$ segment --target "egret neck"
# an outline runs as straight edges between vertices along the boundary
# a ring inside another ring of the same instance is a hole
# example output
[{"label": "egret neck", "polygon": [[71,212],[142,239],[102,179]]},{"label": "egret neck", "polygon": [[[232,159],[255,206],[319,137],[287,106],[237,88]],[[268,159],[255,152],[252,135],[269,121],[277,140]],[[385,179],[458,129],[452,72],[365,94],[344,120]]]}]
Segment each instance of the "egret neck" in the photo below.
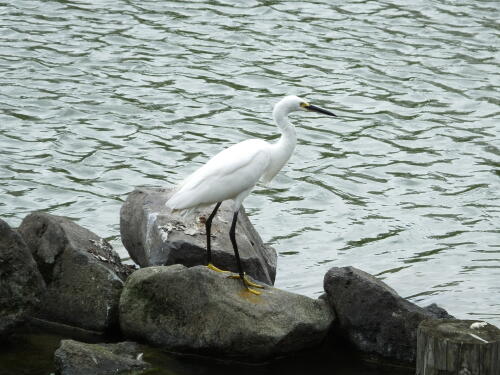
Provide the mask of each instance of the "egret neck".
[{"label": "egret neck", "polygon": [[272,158],[268,173],[264,177],[264,182],[271,180],[282,168],[287,162],[291,156],[296,146],[296,134],[295,127],[288,121],[288,114],[291,112],[289,108],[284,106],[280,101],[275,107],[273,111],[273,117],[282,134],[278,142],[271,145],[272,149]]}]

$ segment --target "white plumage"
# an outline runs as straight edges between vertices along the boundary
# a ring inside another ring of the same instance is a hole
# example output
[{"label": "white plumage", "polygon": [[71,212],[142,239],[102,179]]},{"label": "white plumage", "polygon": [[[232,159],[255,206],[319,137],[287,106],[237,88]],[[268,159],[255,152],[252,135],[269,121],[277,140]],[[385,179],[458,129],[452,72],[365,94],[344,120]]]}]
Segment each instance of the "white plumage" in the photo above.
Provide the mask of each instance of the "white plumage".
[{"label": "white plumage", "polygon": [[177,192],[167,201],[167,206],[176,210],[183,210],[195,207],[200,207],[230,199],[238,200],[239,205],[249,193],[269,167],[272,156],[271,145],[264,141],[256,139],[250,139],[232,146],[217,154],[204,165],[188,177],[182,184]]},{"label": "white plumage", "polygon": [[242,202],[260,180],[264,183],[270,182],[286,163],[292,154],[296,144],[296,135],[294,126],[290,124],[287,118],[288,114],[294,111],[304,110],[313,111],[333,116],[333,113],[309,104],[298,96],[287,96],[275,105],[273,112],[274,119],[282,134],[278,142],[273,144],[257,139],[252,139],[241,142],[226,149],[216,155],[187,178],[178,188],[171,198],[166,202],[166,206],[172,210],[186,212],[212,204],[217,204],[206,222],[207,240],[207,262],[209,267],[214,270],[219,271],[211,262],[210,236],[211,222],[223,200],[233,200],[234,215],[230,231],[230,236],[235,254],[240,277],[248,291],[257,294],[261,294],[247,286],[251,285],[257,287],[262,287],[249,281],[244,275],[235,238],[235,230],[238,212]]}]

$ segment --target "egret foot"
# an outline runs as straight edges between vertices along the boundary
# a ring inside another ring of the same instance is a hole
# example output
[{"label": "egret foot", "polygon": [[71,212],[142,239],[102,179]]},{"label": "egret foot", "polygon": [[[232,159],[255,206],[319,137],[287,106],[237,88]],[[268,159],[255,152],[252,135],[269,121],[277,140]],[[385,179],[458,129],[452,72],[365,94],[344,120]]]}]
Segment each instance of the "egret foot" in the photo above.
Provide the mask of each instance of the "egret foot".
[{"label": "egret foot", "polygon": [[256,295],[261,295],[262,292],[258,291],[248,287],[247,285],[246,287],[247,291]]},{"label": "egret foot", "polygon": [[229,273],[229,271],[222,270],[218,268],[211,263],[208,263],[207,268],[208,268],[216,272],[227,273]]},{"label": "egret foot", "polygon": [[[264,289],[264,286],[255,283],[249,279],[247,275],[243,275],[243,282],[248,291],[256,295],[260,295],[262,293],[258,291],[251,288],[249,287]],[[233,274],[229,276],[228,277],[228,278],[235,279],[241,279],[241,276],[238,274]]]}]

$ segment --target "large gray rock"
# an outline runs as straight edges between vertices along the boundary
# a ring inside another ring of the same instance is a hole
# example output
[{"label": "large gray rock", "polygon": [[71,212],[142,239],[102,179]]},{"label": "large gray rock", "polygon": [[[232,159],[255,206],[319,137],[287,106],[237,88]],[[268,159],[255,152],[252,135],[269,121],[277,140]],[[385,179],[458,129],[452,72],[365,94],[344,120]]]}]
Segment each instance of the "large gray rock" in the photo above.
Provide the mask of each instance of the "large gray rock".
[{"label": "large gray rock", "polygon": [[[131,192],[121,209],[120,231],[123,243],[134,261],[141,266],[182,264],[188,267],[206,264],[206,239],[205,222],[214,207],[209,207],[199,211],[192,218],[184,218],[178,214],[173,214],[166,209],[165,204],[174,190],[155,187],[140,187]],[[277,260],[276,251],[271,247],[264,244],[242,208],[238,217],[236,236],[241,259],[245,272],[253,277],[270,285],[274,284]],[[221,206],[212,223],[212,255],[213,263],[219,268],[236,272],[237,268],[232,246],[229,237],[229,231],[233,215],[230,201],[225,201]]]},{"label": "large gray rock", "polygon": [[212,271],[202,265],[189,268],[179,265],[144,268],[134,272],[127,281],[120,300],[120,323],[123,334],[128,338],[146,341],[169,351],[251,362],[258,362],[281,356],[285,356],[301,350],[319,345],[325,337],[333,320],[333,315],[325,300],[318,300],[270,287],[266,287],[259,296],[250,293],[243,286],[240,280],[230,279],[225,274]]},{"label": "large gray rock", "polygon": [[91,344],[70,340],[62,340],[60,346],[56,351],[54,355],[55,359],[56,374],[61,375],[96,375],[139,374],[143,373],[150,365],[141,359],[142,355],[140,346],[133,342],[124,342],[113,344]]},{"label": "large gray rock", "polygon": [[363,352],[377,354],[387,358],[407,362],[414,362],[416,358],[416,336],[419,323],[426,319],[436,319],[440,315],[447,315],[445,310],[434,306],[426,310],[402,298],[390,287],[370,274],[353,267],[334,267],[327,272],[324,279],[324,287],[327,300],[337,316],[337,325],[340,332],[345,337],[358,349]]},{"label": "large gray rock", "polygon": [[39,302],[39,300],[45,288],[45,284],[38,270],[35,262],[25,243],[19,234],[12,230],[6,222],[0,219],[0,338],[7,336],[17,326],[23,323],[27,316]]},{"label": "large gray rock", "polygon": [[43,213],[37,212],[29,215],[23,220],[19,230],[32,252],[44,279],[47,285],[47,292],[40,310],[36,317],[99,332],[117,327],[118,317],[118,303],[124,280],[128,270],[126,266],[122,265],[118,256],[105,240],[67,218]]}]

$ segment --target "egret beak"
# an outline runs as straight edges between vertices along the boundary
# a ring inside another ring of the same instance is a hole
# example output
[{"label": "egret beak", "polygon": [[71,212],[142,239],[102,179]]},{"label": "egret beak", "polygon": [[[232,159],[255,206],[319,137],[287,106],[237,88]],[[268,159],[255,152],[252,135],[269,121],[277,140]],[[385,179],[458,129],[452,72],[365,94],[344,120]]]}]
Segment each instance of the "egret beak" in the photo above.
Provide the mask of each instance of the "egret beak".
[{"label": "egret beak", "polygon": [[306,110],[323,114],[336,117],[337,116],[333,113],[329,111],[319,107],[312,105],[308,104],[303,106]]}]

